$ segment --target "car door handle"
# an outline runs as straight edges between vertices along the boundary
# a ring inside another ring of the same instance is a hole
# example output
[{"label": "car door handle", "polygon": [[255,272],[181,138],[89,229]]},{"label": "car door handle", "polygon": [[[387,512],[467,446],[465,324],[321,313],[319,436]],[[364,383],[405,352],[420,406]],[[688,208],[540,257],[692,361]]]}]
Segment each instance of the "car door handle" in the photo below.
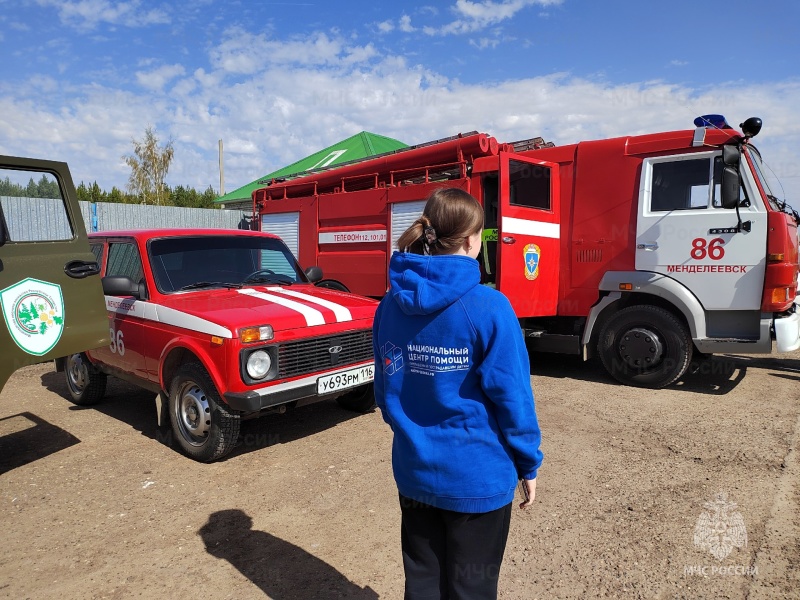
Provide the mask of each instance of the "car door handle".
[{"label": "car door handle", "polygon": [[516,238],[509,236],[504,236],[501,241],[505,244],[512,244],[516,242]]},{"label": "car door handle", "polygon": [[643,243],[641,244],[637,244],[636,248],[642,250],[653,251],[658,249],[658,244],[656,243]]},{"label": "car door handle", "polygon": [[93,275],[98,275],[100,272],[100,265],[95,261],[72,260],[65,264],[64,271],[69,277],[78,279]]}]

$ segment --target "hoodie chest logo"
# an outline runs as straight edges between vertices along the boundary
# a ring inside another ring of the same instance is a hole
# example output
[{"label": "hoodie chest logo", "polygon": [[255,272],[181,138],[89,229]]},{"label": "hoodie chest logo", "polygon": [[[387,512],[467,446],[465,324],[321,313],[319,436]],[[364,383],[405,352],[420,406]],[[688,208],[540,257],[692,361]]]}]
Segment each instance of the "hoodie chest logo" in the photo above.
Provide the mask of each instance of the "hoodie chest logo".
[{"label": "hoodie chest logo", "polygon": [[403,356],[402,349],[389,342],[387,342],[380,348],[384,373],[391,375],[399,371],[403,368]]}]

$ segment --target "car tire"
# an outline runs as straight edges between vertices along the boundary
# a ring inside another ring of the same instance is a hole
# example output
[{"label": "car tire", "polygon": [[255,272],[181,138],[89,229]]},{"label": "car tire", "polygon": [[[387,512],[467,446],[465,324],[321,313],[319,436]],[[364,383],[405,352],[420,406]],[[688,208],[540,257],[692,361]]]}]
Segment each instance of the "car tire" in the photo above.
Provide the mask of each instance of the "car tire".
[{"label": "car tire", "polygon": [[693,343],[688,328],[684,322],[666,309],[650,305],[638,305],[623,309],[611,316],[602,328],[598,343],[598,353],[605,368],[610,375],[623,384],[654,389],[662,388],[672,383],[685,374],[692,358]]},{"label": "car tire", "polygon": [[344,409],[360,413],[367,413],[375,408],[374,386],[371,384],[360,386],[352,391],[340,396],[336,399],[337,403]]},{"label": "car tire", "polygon": [[84,353],[77,353],[69,356],[65,359],[64,370],[67,387],[71,401],[75,404],[81,406],[88,406],[96,404],[101,401],[105,393],[107,384],[107,376],[96,369]]},{"label": "car tire", "polygon": [[234,446],[239,435],[240,423],[240,415],[230,410],[223,402],[213,382],[204,367],[197,363],[186,363],[179,368],[172,379],[169,392],[169,411],[172,430],[182,451],[188,456],[198,461],[208,462],[221,458],[230,452]]}]

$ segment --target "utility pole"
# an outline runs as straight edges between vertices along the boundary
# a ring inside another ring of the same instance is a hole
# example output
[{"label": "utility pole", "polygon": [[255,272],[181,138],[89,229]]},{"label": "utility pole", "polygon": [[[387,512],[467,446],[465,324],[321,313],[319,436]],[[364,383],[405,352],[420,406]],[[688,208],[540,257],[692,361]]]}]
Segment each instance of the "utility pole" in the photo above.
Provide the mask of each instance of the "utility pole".
[{"label": "utility pole", "polygon": [[220,182],[219,193],[221,197],[225,194],[224,181],[224,172],[223,149],[223,141],[221,138],[219,141],[219,160]]}]

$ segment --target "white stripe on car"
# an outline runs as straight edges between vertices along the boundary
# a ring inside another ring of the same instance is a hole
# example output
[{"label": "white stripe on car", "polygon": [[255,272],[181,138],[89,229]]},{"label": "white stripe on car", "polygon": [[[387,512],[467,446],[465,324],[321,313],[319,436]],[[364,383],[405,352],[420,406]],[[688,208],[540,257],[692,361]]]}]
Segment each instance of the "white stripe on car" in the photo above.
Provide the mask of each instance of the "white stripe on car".
[{"label": "white stripe on car", "polygon": [[325,321],[322,313],[314,308],[287,298],[261,292],[251,289],[239,289],[238,293],[243,294],[277,304],[298,312],[303,315],[308,326],[323,325]]},{"label": "white stripe on car", "polygon": [[346,307],[328,300],[318,298],[311,295],[279,287],[266,287],[271,292],[275,292],[301,299],[307,302],[324,307],[334,312],[337,322],[352,321],[352,316],[350,312]]}]

